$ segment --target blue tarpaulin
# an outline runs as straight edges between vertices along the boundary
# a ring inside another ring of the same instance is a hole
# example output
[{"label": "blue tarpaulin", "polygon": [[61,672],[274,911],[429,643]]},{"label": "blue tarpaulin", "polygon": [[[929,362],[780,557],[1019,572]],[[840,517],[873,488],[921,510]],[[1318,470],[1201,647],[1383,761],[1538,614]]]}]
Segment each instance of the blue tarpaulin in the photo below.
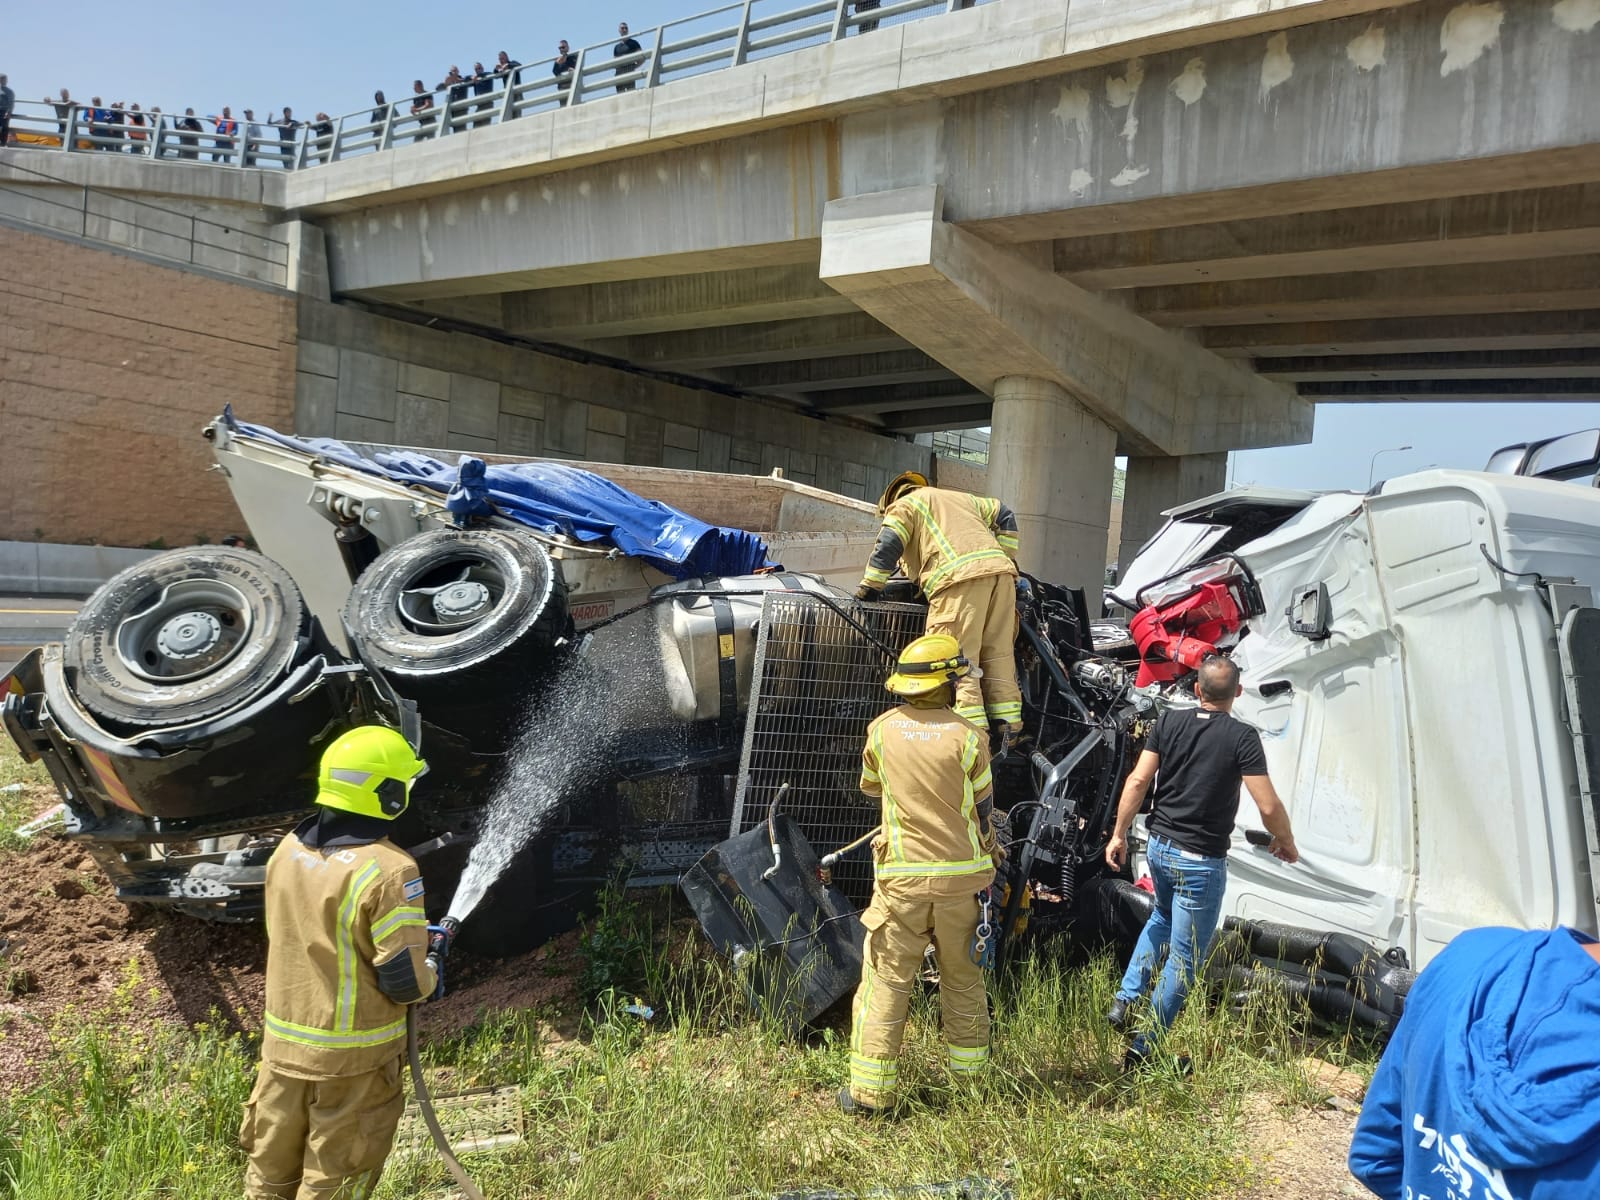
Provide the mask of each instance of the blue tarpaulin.
[{"label": "blue tarpaulin", "polygon": [[647,500],[594,473],[558,463],[540,462],[490,466],[477,457],[463,456],[456,467],[413,451],[380,452],[369,459],[341,441],[322,438],[299,439],[235,419],[230,406],[221,419],[244,435],[261,438],[339,463],[343,466],[408,485],[418,485],[446,495],[446,505],[461,524],[470,516],[497,515],[548,534],[562,535],[581,543],[608,543],[629,557],[636,557],[676,579],[746,574],[775,566],[761,537],[743,530],[710,525],[658,501]]}]

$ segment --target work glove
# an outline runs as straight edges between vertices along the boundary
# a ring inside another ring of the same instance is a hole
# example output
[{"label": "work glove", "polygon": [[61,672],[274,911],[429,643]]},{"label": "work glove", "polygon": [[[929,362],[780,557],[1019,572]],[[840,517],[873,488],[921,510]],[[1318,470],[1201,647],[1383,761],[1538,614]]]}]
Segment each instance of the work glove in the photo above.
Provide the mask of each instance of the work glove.
[{"label": "work glove", "polygon": [[863,582],[859,585],[854,594],[856,599],[866,601],[876,601],[882,596],[882,589]]}]

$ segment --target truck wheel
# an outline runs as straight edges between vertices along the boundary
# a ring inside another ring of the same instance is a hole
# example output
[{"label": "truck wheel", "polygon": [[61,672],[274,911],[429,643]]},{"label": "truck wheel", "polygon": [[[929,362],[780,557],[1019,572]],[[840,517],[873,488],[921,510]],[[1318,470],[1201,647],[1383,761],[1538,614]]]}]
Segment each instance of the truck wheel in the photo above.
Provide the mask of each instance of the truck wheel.
[{"label": "truck wheel", "polygon": [[[566,630],[565,582],[544,547],[532,539],[508,530],[433,530],[405,540],[379,556],[355,583],[345,607],[346,620],[366,659],[402,687],[402,681],[454,675],[522,651],[547,651]],[[509,663],[495,661],[496,673]]]},{"label": "truck wheel", "polygon": [[282,567],[258,553],[236,548],[204,547],[166,552],[139,563],[114,576],[84,604],[64,637],[64,663],[70,687],[81,704],[100,717],[129,726],[167,726],[214,718],[249,701],[280,681],[309,640],[310,616],[291,577]]}]

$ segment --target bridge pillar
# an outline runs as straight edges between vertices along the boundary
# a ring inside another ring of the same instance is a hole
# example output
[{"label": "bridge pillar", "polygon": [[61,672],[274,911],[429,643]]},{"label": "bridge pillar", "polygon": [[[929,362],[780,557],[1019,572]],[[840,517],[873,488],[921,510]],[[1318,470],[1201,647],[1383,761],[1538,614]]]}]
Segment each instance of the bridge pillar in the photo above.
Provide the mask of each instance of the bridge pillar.
[{"label": "bridge pillar", "polygon": [[1012,507],[1020,522],[1020,563],[1023,569],[1045,580],[1088,588],[1095,597],[1102,582],[1108,532],[1117,432],[1052,380],[1013,374],[999,378],[994,385],[987,491]]},{"label": "bridge pillar", "polygon": [[1125,569],[1144,542],[1161,526],[1163,510],[1224,490],[1228,455],[1223,452],[1174,456],[1134,456],[1129,458],[1124,483],[1123,511],[1118,561],[1119,569]]}]

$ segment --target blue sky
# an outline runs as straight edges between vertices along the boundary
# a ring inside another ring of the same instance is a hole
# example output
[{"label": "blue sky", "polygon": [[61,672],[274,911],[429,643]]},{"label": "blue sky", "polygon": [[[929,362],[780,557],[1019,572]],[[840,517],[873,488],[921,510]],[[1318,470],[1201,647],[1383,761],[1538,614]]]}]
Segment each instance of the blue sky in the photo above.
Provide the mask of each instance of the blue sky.
[{"label": "blue sky", "polygon": [[[641,38],[652,27],[707,11],[710,0],[613,0],[570,8],[481,0],[455,5],[409,1],[360,6],[345,0],[283,0],[267,9],[205,8],[159,0],[132,8],[92,0],[72,7],[70,18],[51,5],[11,3],[5,17],[5,55],[0,64],[21,100],[37,100],[65,85],[82,101],[94,95],[174,112],[191,105],[202,113],[252,107],[260,120],[287,101],[299,116],[366,110],[374,88],[384,88],[392,99],[406,93],[413,77],[436,84],[454,63],[469,71],[474,59],[490,63],[501,48],[524,63],[549,58],[563,36],[576,48],[614,41],[617,20],[627,20]],[[1378,458],[1379,478],[1431,464],[1478,469],[1499,445],[1600,425],[1600,404],[1329,405],[1320,410],[1310,446],[1240,452],[1233,465],[1233,479],[1272,485],[1320,488],[1365,488],[1372,451],[1409,443],[1415,449]]]}]

